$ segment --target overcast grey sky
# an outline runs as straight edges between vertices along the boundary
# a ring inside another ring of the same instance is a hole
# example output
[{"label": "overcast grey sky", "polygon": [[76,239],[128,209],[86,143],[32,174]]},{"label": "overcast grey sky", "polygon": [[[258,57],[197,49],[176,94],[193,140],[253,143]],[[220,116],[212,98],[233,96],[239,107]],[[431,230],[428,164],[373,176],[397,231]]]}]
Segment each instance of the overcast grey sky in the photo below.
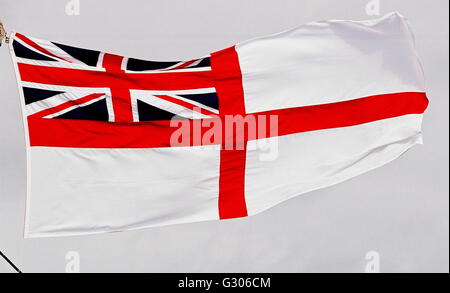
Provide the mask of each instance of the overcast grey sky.
[{"label": "overcast grey sky", "polygon": [[[77,251],[80,256],[81,272],[364,272],[367,252],[374,250],[379,253],[382,272],[448,272],[449,268],[449,164],[449,150],[448,17],[449,2],[445,0],[380,0],[380,14],[396,10],[410,19],[416,36],[417,46],[427,77],[430,106],[425,116],[423,128],[425,145],[416,147],[390,164],[341,184],[297,197],[253,217],[219,222],[205,222],[102,235],[26,240],[22,239],[25,195],[25,151],[19,100],[12,64],[6,47],[0,47],[0,249],[6,254],[25,272],[65,272],[67,251]],[[363,19],[379,17],[367,15],[365,7],[369,0],[292,0],[286,1],[248,0],[142,1],[80,0],[80,15],[68,16],[65,9],[68,0],[0,0],[0,17],[7,27],[39,38],[151,60],[186,60],[213,52],[249,38],[278,32],[309,21],[329,19]],[[0,258],[0,272],[13,272],[11,268]]]}]

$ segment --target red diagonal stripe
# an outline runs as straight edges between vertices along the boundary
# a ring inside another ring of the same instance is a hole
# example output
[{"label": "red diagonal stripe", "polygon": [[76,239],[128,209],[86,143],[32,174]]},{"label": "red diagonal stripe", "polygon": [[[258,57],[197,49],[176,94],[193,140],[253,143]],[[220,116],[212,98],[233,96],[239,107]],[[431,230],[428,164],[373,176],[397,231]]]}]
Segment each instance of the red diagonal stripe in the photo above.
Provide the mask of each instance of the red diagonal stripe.
[{"label": "red diagonal stripe", "polygon": [[[73,106],[77,105],[81,105],[90,101],[98,98],[104,95],[105,94],[91,94],[86,96],[79,99],[74,100],[70,100],[57,106],[43,110],[34,114],[29,116],[31,118],[41,118],[61,111]],[[54,133],[51,134],[54,135]]]},{"label": "red diagonal stripe", "polygon": [[72,63],[72,62],[67,60],[52,53],[39,45],[27,37],[19,33],[16,33],[15,36],[16,37],[35,49],[39,51],[52,57],[66,61]]},{"label": "red diagonal stripe", "polygon": [[168,69],[170,70],[179,69],[187,67],[192,64],[196,61],[198,60],[191,60],[189,61],[183,62],[183,63],[175,67]]}]

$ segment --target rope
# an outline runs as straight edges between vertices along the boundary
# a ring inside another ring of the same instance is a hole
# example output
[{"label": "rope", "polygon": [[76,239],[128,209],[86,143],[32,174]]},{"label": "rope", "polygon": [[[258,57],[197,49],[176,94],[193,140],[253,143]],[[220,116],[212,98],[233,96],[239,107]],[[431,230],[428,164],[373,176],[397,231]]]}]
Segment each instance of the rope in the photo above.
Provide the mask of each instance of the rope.
[{"label": "rope", "polygon": [[10,42],[9,41],[9,37],[8,39],[7,33],[2,22],[1,21],[0,19],[0,46],[2,45],[4,38],[6,43]]},{"label": "rope", "polygon": [[22,273],[20,269],[5,255],[0,251],[0,255],[14,270],[18,273]]}]

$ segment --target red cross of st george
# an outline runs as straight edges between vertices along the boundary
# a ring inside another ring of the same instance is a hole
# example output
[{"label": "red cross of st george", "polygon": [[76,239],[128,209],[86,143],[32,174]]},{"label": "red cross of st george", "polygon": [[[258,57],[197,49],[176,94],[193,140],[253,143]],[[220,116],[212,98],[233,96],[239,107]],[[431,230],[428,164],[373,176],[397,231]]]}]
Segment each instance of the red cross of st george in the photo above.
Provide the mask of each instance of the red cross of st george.
[{"label": "red cross of st george", "polygon": [[[110,54],[104,54],[103,65],[106,71],[99,71],[40,66],[20,63],[18,65],[22,81],[56,85],[85,87],[110,88],[112,97],[115,120],[110,122],[57,119],[45,119],[38,117],[28,116],[30,146],[76,147],[83,148],[143,148],[170,147],[170,139],[175,129],[170,126],[170,121],[157,121],[133,122],[130,98],[130,89],[147,90],[178,90],[215,87],[219,98],[219,117],[223,120],[225,115],[261,116],[278,115],[278,136],[323,129],[351,126],[409,114],[419,114],[424,112],[429,103],[424,92],[406,92],[378,95],[341,102],[268,111],[256,113],[246,113],[242,77],[237,52],[233,46],[224,50],[211,54],[211,70],[187,72],[132,73],[126,72],[121,68],[123,57]],[[234,218],[247,216],[245,197],[245,183],[246,149],[226,149],[222,147],[220,154],[220,168],[218,210],[221,219]],[[244,147],[248,140],[270,137],[270,133],[265,132],[256,136],[244,135]],[[209,130],[202,127],[202,131]]]}]

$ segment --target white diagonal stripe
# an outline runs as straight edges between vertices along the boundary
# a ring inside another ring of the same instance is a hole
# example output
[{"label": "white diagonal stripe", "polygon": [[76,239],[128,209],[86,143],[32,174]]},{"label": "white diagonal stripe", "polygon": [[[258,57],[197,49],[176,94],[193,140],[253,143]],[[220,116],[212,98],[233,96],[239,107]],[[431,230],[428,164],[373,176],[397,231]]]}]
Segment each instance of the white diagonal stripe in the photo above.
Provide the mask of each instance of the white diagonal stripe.
[{"label": "white diagonal stripe", "polygon": [[59,116],[72,110],[76,108],[86,106],[94,103],[106,97],[102,96],[97,98],[96,98],[81,104],[74,105],[58,112],[48,115],[42,118],[53,118]]},{"label": "white diagonal stripe", "polygon": [[197,102],[177,95],[168,95],[174,98],[178,99],[191,104],[200,108],[207,110],[216,114],[219,114],[219,111],[215,109]]},{"label": "white diagonal stripe", "polygon": [[203,119],[210,118],[210,116],[200,113],[184,107],[180,105],[164,100],[154,96],[148,95],[143,95],[136,98],[148,104],[166,111],[177,115],[183,117],[190,119]]},{"label": "white diagonal stripe", "polygon": [[81,93],[87,93],[85,94],[94,93],[103,93],[107,94],[110,91],[109,88],[105,88],[85,87],[78,87],[66,86],[58,85],[44,84],[38,83],[21,81],[21,86],[26,87],[40,89],[56,91],[72,92]]},{"label": "white diagonal stripe", "polygon": [[58,106],[64,103],[69,101],[74,100],[81,98],[85,96],[85,94],[77,93],[62,93],[57,95],[56,95],[43,100],[37,101],[26,105],[26,111],[28,115],[32,115],[41,111]]}]

